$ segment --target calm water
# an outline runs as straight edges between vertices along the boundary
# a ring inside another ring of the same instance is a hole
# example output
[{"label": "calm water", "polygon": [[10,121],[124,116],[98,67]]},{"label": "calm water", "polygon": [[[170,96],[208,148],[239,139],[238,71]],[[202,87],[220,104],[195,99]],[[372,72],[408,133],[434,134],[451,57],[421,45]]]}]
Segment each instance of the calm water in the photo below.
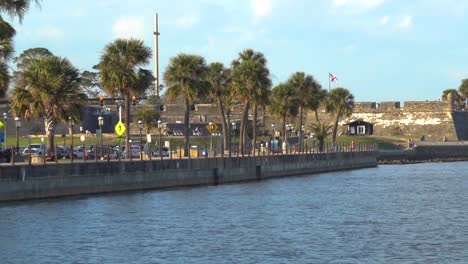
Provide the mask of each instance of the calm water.
[{"label": "calm water", "polygon": [[468,263],[468,162],[452,163],[382,166],[378,168],[280,179],[252,183],[173,190],[25,202],[0,205],[0,263]]}]

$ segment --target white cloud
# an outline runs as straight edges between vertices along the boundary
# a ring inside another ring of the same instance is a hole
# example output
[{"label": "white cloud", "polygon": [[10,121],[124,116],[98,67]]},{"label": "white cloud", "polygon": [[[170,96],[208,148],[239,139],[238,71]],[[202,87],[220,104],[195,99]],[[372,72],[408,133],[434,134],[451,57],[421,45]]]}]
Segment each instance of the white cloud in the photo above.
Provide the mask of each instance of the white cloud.
[{"label": "white cloud", "polygon": [[189,16],[185,16],[179,17],[176,21],[176,26],[179,28],[188,29],[192,27],[200,21],[199,17],[195,15],[191,15]]},{"label": "white cloud", "polygon": [[44,26],[35,30],[33,35],[39,38],[50,40],[62,40],[64,36],[64,32],[60,29],[56,27],[52,26]]},{"label": "white cloud", "polygon": [[270,15],[270,14],[272,11],[272,4],[271,0],[251,0],[251,7],[253,11],[255,17],[264,17]]},{"label": "white cloud", "polygon": [[467,75],[468,77],[468,69],[452,69],[454,68],[450,69],[449,68],[448,73],[449,77],[455,81],[459,81],[466,78]]},{"label": "white cloud", "polygon": [[332,4],[335,9],[344,10],[342,11],[353,13],[358,13],[365,12],[369,10],[374,9],[382,5],[387,0],[333,0]]},{"label": "white cloud", "polygon": [[380,19],[380,24],[383,25],[387,25],[389,21],[389,17],[387,16],[385,16]]},{"label": "white cloud", "polygon": [[144,25],[143,18],[141,17],[122,17],[118,19],[117,20],[113,26],[113,33],[115,38],[143,38],[144,34]]},{"label": "white cloud", "polygon": [[401,20],[398,26],[401,28],[408,28],[412,26],[412,22],[413,18],[412,16],[404,16]]}]

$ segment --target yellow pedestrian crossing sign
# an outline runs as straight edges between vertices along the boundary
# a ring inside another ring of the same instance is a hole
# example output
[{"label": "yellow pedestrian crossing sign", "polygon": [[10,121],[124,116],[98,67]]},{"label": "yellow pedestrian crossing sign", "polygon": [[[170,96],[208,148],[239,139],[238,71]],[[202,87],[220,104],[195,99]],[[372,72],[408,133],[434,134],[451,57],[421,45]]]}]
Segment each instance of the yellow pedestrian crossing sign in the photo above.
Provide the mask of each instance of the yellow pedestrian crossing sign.
[{"label": "yellow pedestrian crossing sign", "polygon": [[4,124],[1,120],[0,123],[0,129],[3,128]]},{"label": "yellow pedestrian crossing sign", "polygon": [[215,123],[210,123],[212,124],[208,124],[204,127],[212,134],[215,133],[218,129],[218,125]]},{"label": "yellow pedestrian crossing sign", "polygon": [[125,125],[119,120],[120,121],[116,124],[115,129],[115,131],[117,135],[122,136],[124,133],[126,129]]}]

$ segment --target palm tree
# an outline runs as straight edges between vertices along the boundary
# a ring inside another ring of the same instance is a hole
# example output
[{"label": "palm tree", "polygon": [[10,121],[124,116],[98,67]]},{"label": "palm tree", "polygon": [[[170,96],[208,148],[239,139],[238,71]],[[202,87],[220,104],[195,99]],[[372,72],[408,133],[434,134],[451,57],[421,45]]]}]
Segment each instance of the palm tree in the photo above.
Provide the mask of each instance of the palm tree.
[{"label": "palm tree", "polygon": [[464,100],[462,95],[455,89],[447,89],[443,91],[442,98],[443,101],[447,101],[449,98],[449,94],[453,95],[452,96],[453,104],[455,108],[456,109],[460,109],[463,104],[463,102]]},{"label": "palm tree", "polygon": [[206,60],[202,57],[197,55],[184,54],[180,54],[171,58],[164,74],[164,81],[168,89],[166,93],[169,100],[173,101],[182,96],[185,104],[185,114],[184,119],[185,133],[185,140],[184,155],[187,156],[190,149],[190,133],[189,129],[190,113],[190,106],[194,99],[206,93],[207,85],[205,79],[205,77],[207,70]]},{"label": "palm tree", "polygon": [[461,99],[464,101],[464,106],[462,107],[466,108],[468,97],[468,79],[463,79],[461,85],[460,85],[458,90],[460,95],[464,98]]},{"label": "palm tree", "polygon": [[302,150],[303,136],[303,114],[304,108],[310,105],[310,102],[315,91],[321,91],[321,85],[315,80],[313,76],[307,75],[303,72],[296,72],[288,79],[287,83],[296,89],[296,94],[298,98],[299,106],[299,152],[303,151]]},{"label": "palm tree", "polygon": [[326,102],[326,98],[328,97],[328,91],[325,89],[318,88],[313,90],[309,99],[308,106],[312,111],[314,111],[316,121],[320,123],[318,112],[319,108]]},{"label": "palm tree", "polygon": [[147,88],[151,85],[154,79],[149,71],[140,68],[149,63],[151,56],[151,49],[143,45],[143,41],[135,39],[117,39],[105,47],[99,63],[96,68],[99,70],[100,84],[103,89],[107,94],[124,98],[124,118],[126,128],[125,133],[125,142],[126,156],[130,157],[130,148],[129,144],[130,134],[130,104],[132,96],[141,96]]},{"label": "palm tree", "polygon": [[29,9],[31,2],[34,2],[39,5],[40,0],[17,0],[13,1],[0,1],[0,12],[2,12],[6,13],[11,17],[18,17],[18,18],[21,22],[27,10]]},{"label": "palm tree", "polygon": [[291,85],[282,83],[274,87],[271,93],[269,107],[269,111],[278,118],[280,118],[282,123],[282,133],[284,143],[286,140],[286,117],[293,117],[297,116],[300,102],[297,97],[296,90]]},{"label": "palm tree", "polygon": [[31,61],[27,67],[17,75],[18,79],[12,92],[11,103],[11,107],[15,115],[19,116],[23,116],[28,119],[44,117],[45,130],[48,138],[48,150],[53,152],[54,146],[54,137],[56,126],[59,122],[67,123],[70,117],[75,121],[79,120],[80,113],[78,109],[86,103],[86,97],[79,87],[79,71],[65,58],[53,56],[46,57],[41,57]]},{"label": "palm tree", "polygon": [[244,151],[246,139],[246,131],[248,120],[248,115],[251,103],[253,106],[253,144],[255,147],[257,130],[257,107],[263,105],[267,104],[269,92],[271,85],[270,73],[267,67],[267,61],[263,54],[250,49],[247,49],[239,53],[239,58],[233,61],[231,65],[232,77],[232,86],[234,89],[233,93],[239,101],[245,104],[241,121],[239,142],[240,152],[244,155]]},{"label": "palm tree", "polygon": [[218,105],[219,113],[222,119],[223,141],[223,151],[227,149],[228,145],[228,140],[229,130],[226,119],[226,112],[225,105],[226,99],[229,95],[229,84],[230,80],[229,75],[229,70],[225,68],[223,64],[218,62],[214,62],[209,64],[207,70],[206,79],[209,84],[209,92],[212,98],[216,100]]},{"label": "palm tree", "polygon": [[[7,65],[8,61],[14,53],[13,42],[13,38],[16,33],[14,29],[9,23],[5,21],[1,15],[0,16],[0,82],[0,95],[1,97],[5,96],[8,86],[10,78]],[[15,1],[0,1],[0,13],[5,13],[12,17],[18,17],[21,22],[32,1],[29,0],[17,0]],[[39,3],[39,1],[33,1],[34,2]]]},{"label": "palm tree", "polygon": [[10,81],[10,76],[8,68],[8,61],[12,56],[14,52],[13,43],[13,37],[16,33],[13,27],[5,21],[0,17],[0,48],[1,46],[0,53],[0,97],[4,97],[7,91],[8,86]]},{"label": "palm tree", "polygon": [[329,94],[326,104],[326,108],[327,112],[332,113],[335,119],[334,121],[332,139],[333,145],[336,145],[336,138],[339,120],[343,117],[351,115],[353,110],[354,104],[354,96],[349,92],[351,91],[341,87],[339,87],[332,90]]},{"label": "palm tree", "polygon": [[320,152],[323,152],[325,139],[330,135],[332,126],[327,124],[321,123],[319,120],[319,122],[311,124],[310,128],[313,133],[313,137],[317,142],[318,148]]}]

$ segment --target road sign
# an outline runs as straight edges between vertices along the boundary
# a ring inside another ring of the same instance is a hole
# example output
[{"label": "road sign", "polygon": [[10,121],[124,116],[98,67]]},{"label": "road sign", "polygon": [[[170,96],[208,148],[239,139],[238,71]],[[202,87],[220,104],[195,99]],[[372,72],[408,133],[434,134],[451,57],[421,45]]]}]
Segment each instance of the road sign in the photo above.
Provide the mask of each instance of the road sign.
[{"label": "road sign", "polygon": [[212,125],[208,124],[204,127],[212,134],[215,133],[218,129],[218,125],[215,123],[210,124]]},{"label": "road sign", "polygon": [[1,120],[0,123],[0,129],[3,128],[4,124]]},{"label": "road sign", "polygon": [[119,136],[118,138],[117,136],[117,142],[119,143],[123,143],[124,142],[123,138]]},{"label": "road sign", "polygon": [[86,138],[84,137],[86,136],[82,135],[80,137],[80,141],[83,142],[84,142]]},{"label": "road sign", "polygon": [[4,133],[2,131],[0,134],[0,143],[6,142],[5,141]]},{"label": "road sign", "polygon": [[125,125],[119,120],[120,121],[116,124],[115,129],[115,131],[117,135],[122,136],[124,133],[126,129]]}]

